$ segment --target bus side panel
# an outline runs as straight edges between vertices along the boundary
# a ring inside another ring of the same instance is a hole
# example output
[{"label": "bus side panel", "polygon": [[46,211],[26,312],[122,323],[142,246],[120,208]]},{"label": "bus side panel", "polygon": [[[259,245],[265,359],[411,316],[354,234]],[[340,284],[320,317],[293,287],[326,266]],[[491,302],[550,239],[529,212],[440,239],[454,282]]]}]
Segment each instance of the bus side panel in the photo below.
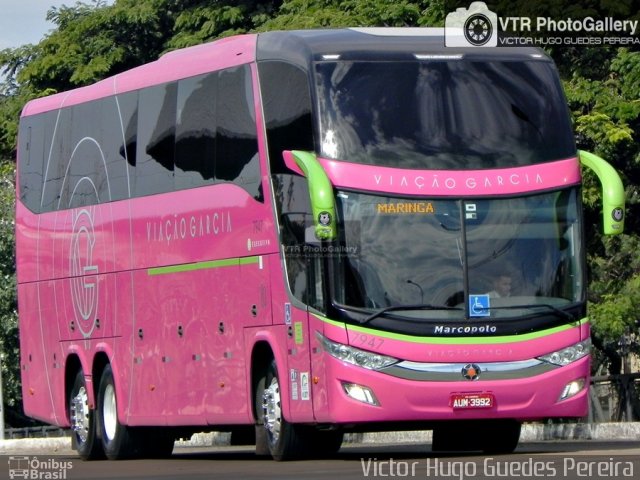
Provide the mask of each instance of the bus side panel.
[{"label": "bus side panel", "polygon": [[18,283],[35,282],[38,278],[38,257],[37,244],[38,218],[25,207],[20,200],[16,200],[16,227],[15,231],[16,239],[16,271]]},{"label": "bus side panel", "polygon": [[50,383],[50,378],[47,366],[44,339],[40,316],[39,287],[37,283],[19,284],[18,289],[19,317],[21,366],[23,403],[26,415],[55,425],[56,420]]},{"label": "bus side panel", "polygon": [[[132,205],[135,311],[133,376],[130,415],[130,424],[147,424],[159,421],[171,424],[246,423],[250,417],[244,371],[245,366],[242,344],[242,328],[254,322],[269,323],[268,284],[260,270],[261,258],[277,245],[267,220],[270,205],[254,200],[243,188],[227,183],[138,199]],[[241,280],[241,271],[247,276]]]},{"label": "bus side panel", "polygon": [[243,323],[251,317],[251,298],[241,286],[239,259],[233,263],[191,271],[163,271],[143,270],[135,272],[136,310],[133,374],[130,415],[130,424],[166,423],[170,425],[193,425],[246,423],[248,418],[242,337]]}]

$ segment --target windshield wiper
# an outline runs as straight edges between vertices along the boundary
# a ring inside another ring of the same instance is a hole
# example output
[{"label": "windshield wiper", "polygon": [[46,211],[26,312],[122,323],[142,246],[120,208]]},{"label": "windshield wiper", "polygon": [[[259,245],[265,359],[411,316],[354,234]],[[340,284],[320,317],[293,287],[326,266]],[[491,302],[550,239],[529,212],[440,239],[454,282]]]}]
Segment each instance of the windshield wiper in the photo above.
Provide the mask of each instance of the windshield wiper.
[{"label": "windshield wiper", "polygon": [[391,306],[383,308],[377,311],[360,321],[361,324],[365,324],[389,312],[397,311],[414,310],[463,310],[458,307],[439,306],[428,304],[415,304],[413,305],[409,305]]},{"label": "windshield wiper", "polygon": [[[578,319],[572,314],[568,312],[549,304],[534,304],[532,305],[515,305],[496,307],[491,307],[487,310],[499,310],[522,309],[531,309],[541,307],[547,309],[558,317],[569,321],[574,322]],[[538,313],[542,314],[543,312]]]}]

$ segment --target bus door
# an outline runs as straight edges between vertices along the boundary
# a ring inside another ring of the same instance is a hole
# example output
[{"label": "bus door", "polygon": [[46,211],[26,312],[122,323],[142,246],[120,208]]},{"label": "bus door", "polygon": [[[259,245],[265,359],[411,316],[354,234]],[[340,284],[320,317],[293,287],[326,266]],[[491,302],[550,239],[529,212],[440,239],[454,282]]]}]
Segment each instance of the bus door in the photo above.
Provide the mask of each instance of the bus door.
[{"label": "bus door", "polygon": [[274,321],[284,322],[287,334],[287,356],[291,419],[297,422],[314,421],[313,394],[313,371],[311,345],[310,310],[322,309],[324,288],[322,244],[315,235],[313,218],[309,201],[309,192],[306,178],[295,175],[279,175],[275,183],[282,192],[280,210],[280,230],[282,247],[284,252],[283,261],[289,291],[283,296],[285,300],[281,306],[274,303]]}]

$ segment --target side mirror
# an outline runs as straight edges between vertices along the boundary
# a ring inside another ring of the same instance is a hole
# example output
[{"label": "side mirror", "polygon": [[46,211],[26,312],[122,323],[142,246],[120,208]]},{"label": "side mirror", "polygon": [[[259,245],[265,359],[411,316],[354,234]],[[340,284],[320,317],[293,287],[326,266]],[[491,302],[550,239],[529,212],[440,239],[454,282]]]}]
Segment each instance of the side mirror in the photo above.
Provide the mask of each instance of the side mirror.
[{"label": "side mirror", "polygon": [[334,199],[333,187],[325,171],[322,166],[318,161],[314,153],[299,151],[284,151],[283,155],[285,163],[291,170],[306,177],[308,181],[311,207],[314,219],[315,231],[316,237],[320,240],[333,240],[337,238],[335,197]]},{"label": "side mirror", "polygon": [[623,233],[624,227],[625,197],[624,187],[618,174],[610,164],[601,158],[589,152],[578,150],[580,162],[595,172],[602,184],[603,219],[604,235],[611,235]]}]

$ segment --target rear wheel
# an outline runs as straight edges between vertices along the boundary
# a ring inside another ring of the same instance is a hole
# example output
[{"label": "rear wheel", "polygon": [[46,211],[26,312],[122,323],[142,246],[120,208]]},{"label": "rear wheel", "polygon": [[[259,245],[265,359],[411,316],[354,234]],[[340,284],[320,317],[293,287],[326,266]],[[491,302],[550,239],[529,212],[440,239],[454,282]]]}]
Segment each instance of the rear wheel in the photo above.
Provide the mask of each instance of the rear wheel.
[{"label": "rear wheel", "polygon": [[72,440],[75,448],[82,459],[87,460],[99,458],[103,457],[100,443],[96,437],[96,431],[95,410],[89,409],[89,399],[83,372],[80,370],[77,374],[70,392],[69,403],[69,418],[73,437]]},{"label": "rear wheel", "polygon": [[120,423],[117,416],[117,399],[113,374],[110,365],[107,365],[102,374],[100,382],[98,398],[98,420],[97,424],[99,429],[100,437],[104,452],[109,459],[113,460],[133,457],[138,456],[140,452],[138,447],[140,442],[136,442],[134,436],[132,429]]}]

